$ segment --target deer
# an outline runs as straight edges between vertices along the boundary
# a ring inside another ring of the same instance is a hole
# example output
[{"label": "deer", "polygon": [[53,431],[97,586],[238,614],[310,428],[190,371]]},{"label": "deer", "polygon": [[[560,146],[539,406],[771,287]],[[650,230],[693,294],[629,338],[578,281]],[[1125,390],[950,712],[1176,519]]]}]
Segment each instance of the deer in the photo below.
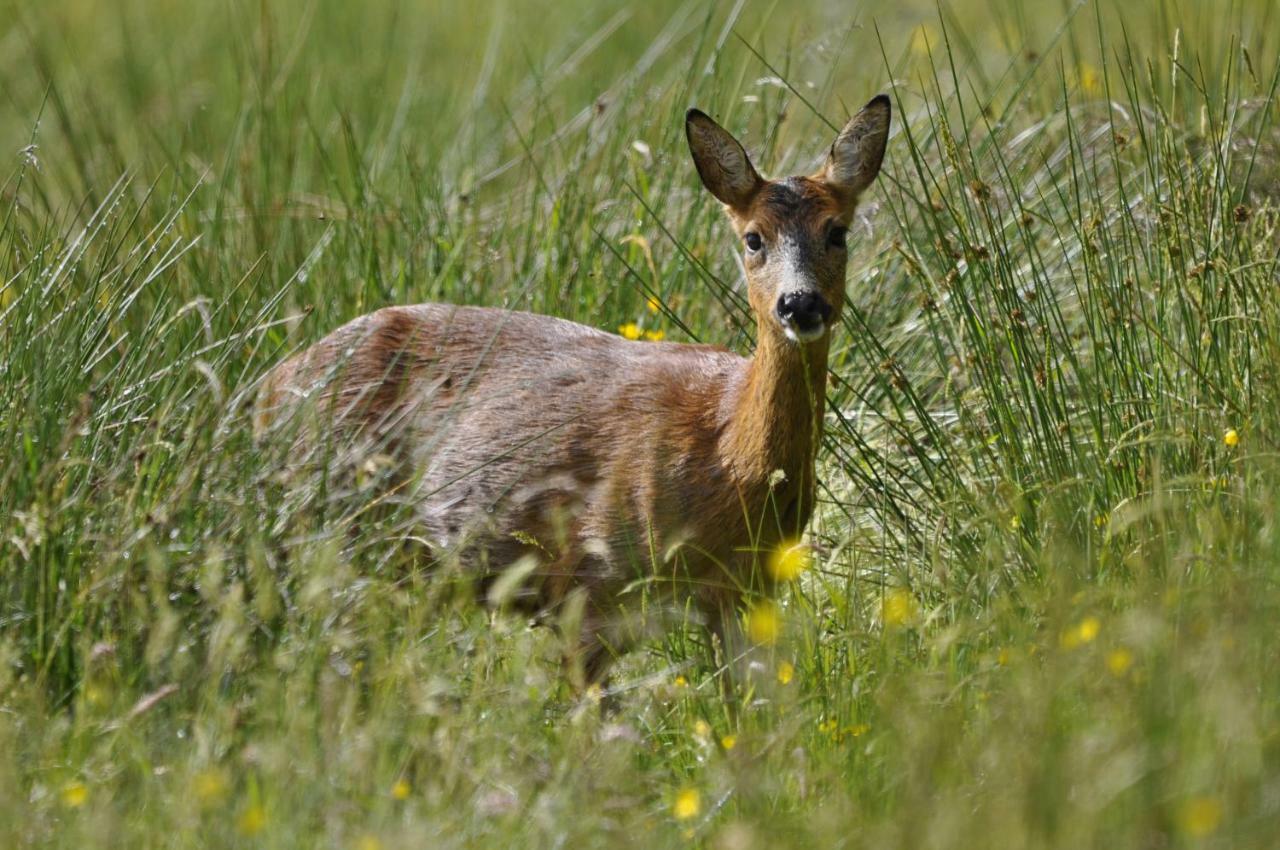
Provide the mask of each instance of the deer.
[{"label": "deer", "polygon": [[860,198],[881,170],[891,119],[890,99],[879,94],[846,122],[816,173],[773,180],[762,178],[739,141],[702,111],[689,109],[684,120],[688,147],[702,184],[722,206],[739,243],[747,297],[756,325],[756,348],[748,358],[714,345],[631,340],[563,319],[513,310],[437,303],[386,307],[355,319],[267,372],[254,408],[255,433],[264,434],[304,417],[307,426],[290,429],[298,450],[331,440],[356,460],[374,451],[405,472],[393,484],[434,553],[451,558],[491,603],[495,584],[518,569],[515,606],[536,616],[574,611],[578,627],[565,654],[567,676],[580,688],[602,685],[614,660],[663,627],[639,609],[691,613],[708,631],[708,643],[731,662],[751,650],[741,622],[744,605],[776,593],[778,581],[760,566],[772,549],[800,539],[815,508],[817,455],[823,427],[829,350],[844,307],[849,229]]}]

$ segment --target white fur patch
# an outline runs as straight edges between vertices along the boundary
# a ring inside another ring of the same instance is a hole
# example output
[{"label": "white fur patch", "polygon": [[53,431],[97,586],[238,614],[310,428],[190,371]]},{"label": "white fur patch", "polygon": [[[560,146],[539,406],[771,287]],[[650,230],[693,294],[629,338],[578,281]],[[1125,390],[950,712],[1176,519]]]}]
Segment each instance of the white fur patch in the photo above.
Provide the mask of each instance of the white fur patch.
[{"label": "white fur patch", "polygon": [[824,322],[817,327],[806,331],[796,327],[793,323],[783,320],[781,323],[786,337],[791,341],[795,343],[800,344],[812,342],[822,338],[826,334],[827,327]]},{"label": "white fur patch", "polygon": [[[787,237],[780,240],[775,250],[777,262],[782,264],[783,271],[782,278],[784,282],[779,292],[795,292],[816,289],[801,262],[801,252],[798,245],[791,238]],[[820,339],[826,332],[825,322],[814,329],[804,330],[797,327],[790,321],[780,319],[786,337],[791,341],[797,343],[807,343]]]}]

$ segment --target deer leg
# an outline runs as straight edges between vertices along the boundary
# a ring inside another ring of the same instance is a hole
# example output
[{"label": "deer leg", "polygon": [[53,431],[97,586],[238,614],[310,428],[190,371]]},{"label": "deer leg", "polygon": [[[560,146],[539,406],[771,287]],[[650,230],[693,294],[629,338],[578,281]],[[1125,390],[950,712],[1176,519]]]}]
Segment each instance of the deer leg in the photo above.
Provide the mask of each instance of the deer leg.
[{"label": "deer leg", "polygon": [[700,601],[708,632],[711,637],[726,684],[726,696],[731,696],[741,681],[745,679],[746,667],[749,661],[749,645],[738,613],[739,595],[731,592],[719,592]]},{"label": "deer leg", "polygon": [[594,591],[605,598],[603,602],[592,596],[585,596],[577,629],[565,629],[569,642],[564,660],[566,676],[577,691],[586,692],[596,687],[603,692],[603,704],[607,712],[617,708],[608,693],[608,681],[614,662],[639,642],[644,632],[644,624],[638,615],[617,604],[613,598],[597,587]]}]

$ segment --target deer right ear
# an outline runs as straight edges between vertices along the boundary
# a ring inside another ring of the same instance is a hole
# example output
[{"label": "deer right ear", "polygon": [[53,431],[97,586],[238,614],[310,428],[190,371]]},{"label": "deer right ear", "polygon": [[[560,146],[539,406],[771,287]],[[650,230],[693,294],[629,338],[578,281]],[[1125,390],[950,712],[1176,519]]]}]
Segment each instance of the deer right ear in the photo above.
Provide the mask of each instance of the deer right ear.
[{"label": "deer right ear", "polygon": [[832,146],[819,178],[842,193],[848,203],[853,203],[878,174],[884,157],[891,117],[891,101],[886,95],[880,95],[873,99],[847,123]]},{"label": "deer right ear", "polygon": [[764,181],[756,171],[741,144],[729,133],[704,113],[696,109],[689,109],[686,115],[686,133],[690,150],[701,180],[708,190],[719,200],[731,208],[745,209]]}]

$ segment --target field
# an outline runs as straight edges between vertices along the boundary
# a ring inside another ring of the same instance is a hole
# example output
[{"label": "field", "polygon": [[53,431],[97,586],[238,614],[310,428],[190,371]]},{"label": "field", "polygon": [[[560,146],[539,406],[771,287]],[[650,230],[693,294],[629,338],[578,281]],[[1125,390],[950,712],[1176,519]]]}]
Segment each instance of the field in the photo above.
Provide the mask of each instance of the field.
[{"label": "field", "polygon": [[[0,501],[0,847],[420,847],[1271,848],[1280,838],[1280,119],[1280,8],[1268,0],[952,0],[948,2],[457,2],[0,0]],[[684,142],[683,110],[697,104],[740,136],[766,174],[810,172],[847,116],[880,91],[892,95],[896,121],[884,170],[850,235],[849,305],[834,345],[811,567],[779,597],[779,636],[733,695],[697,629],[680,630],[624,659],[606,694],[578,694],[561,678],[557,632],[475,605],[470,584],[416,555],[403,515],[377,509],[374,494],[284,488],[279,454],[254,446],[247,402],[270,365],[349,319],[383,305],[436,300],[507,306],[750,352],[753,334],[728,225],[697,179]]]}]

